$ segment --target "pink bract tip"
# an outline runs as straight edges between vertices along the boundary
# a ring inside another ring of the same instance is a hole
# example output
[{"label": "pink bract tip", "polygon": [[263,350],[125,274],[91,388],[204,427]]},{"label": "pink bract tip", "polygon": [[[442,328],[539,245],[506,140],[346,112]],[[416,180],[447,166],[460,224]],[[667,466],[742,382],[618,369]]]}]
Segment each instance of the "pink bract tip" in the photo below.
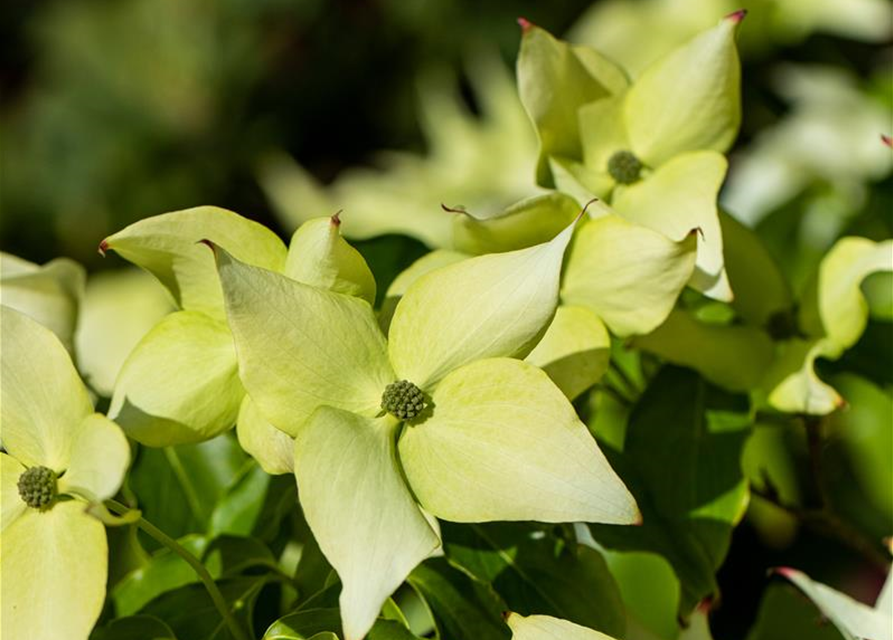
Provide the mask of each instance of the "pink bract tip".
[{"label": "pink bract tip", "polygon": [[779,567],[772,570],[772,572],[781,575],[786,578],[792,579],[797,571],[789,567]]},{"label": "pink bract tip", "polygon": [[108,243],[106,239],[105,239],[100,242],[100,243],[98,247],[98,252],[102,257],[106,257],[106,252],[108,249]]},{"label": "pink bract tip", "polygon": [[523,17],[518,17],[517,22],[521,28],[523,33],[527,33],[534,25],[530,21]]},{"label": "pink bract tip", "polygon": [[734,24],[738,24],[746,17],[747,13],[747,9],[741,9],[727,15],[724,19],[728,20],[734,23]]},{"label": "pink bract tip", "polygon": [[340,226],[341,224],[340,214],[344,211],[343,210],[339,210],[331,216],[330,219],[331,224],[336,227]]},{"label": "pink bract tip", "polygon": [[890,135],[882,134],[881,135],[881,139],[883,143],[884,144],[889,147],[893,149],[893,139]]}]

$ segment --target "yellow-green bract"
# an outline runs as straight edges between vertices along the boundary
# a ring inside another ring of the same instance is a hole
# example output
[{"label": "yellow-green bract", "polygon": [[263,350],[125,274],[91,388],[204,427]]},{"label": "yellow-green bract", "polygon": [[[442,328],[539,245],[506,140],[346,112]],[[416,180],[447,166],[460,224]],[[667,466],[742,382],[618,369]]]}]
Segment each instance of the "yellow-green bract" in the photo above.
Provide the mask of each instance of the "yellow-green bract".
[{"label": "yellow-green bract", "polygon": [[[89,503],[100,503],[116,494],[129,463],[130,451],[125,437],[116,424],[93,411],[92,403],[62,343],[47,329],[21,313],[4,306],[0,308],[1,341],[0,356],[0,422],[5,453],[0,453],[0,489],[2,493],[2,549],[0,555],[3,637],[54,640],[61,638],[86,640],[105,601],[108,559],[106,536],[102,522],[85,512]],[[41,510],[26,505],[17,486],[26,470],[40,467],[51,470],[57,478],[57,497]]]},{"label": "yellow-green bract", "polygon": [[[710,296],[724,301],[733,298],[723,264],[722,238],[715,201],[728,165],[722,155],[733,143],[740,123],[740,65],[733,36],[743,14],[735,13],[654,63],[632,84],[621,70],[592,48],[566,44],[533,25],[526,26],[518,61],[519,88],[523,102],[537,128],[540,140],[539,182],[585,201],[592,197],[608,198],[618,215],[656,230],[676,241],[682,241],[692,229],[698,228],[703,236],[690,285]],[[613,165],[623,154],[642,162],[641,180],[635,175],[620,176]]]},{"label": "yellow-green bract", "polygon": [[[321,549],[340,576],[343,586],[340,601],[346,639],[357,640],[369,630],[386,598],[440,543],[434,516],[463,523],[496,520],[591,521],[631,524],[640,517],[634,500],[605,458],[566,398],[541,369],[520,360],[535,347],[556,311],[562,258],[575,226],[570,225],[551,241],[522,250],[476,257],[431,270],[408,287],[395,309],[386,340],[367,301],[298,283],[274,272],[242,263],[218,247],[215,251],[243,383],[265,419],[295,438],[294,465],[305,515]],[[429,405],[422,415],[405,424],[381,410],[383,390],[397,380],[408,380],[424,393]]]},{"label": "yellow-green bract", "polygon": [[153,447],[207,440],[240,423],[239,435],[241,443],[271,473],[288,473],[291,467],[266,454],[262,443],[282,436],[258,419],[239,380],[237,360],[230,331],[226,323],[221,291],[210,252],[197,242],[208,238],[247,263],[278,271],[295,280],[374,301],[375,281],[361,255],[340,237],[338,217],[312,219],[294,233],[288,252],[277,236],[263,226],[231,212],[213,207],[201,207],[148,218],[132,225],[103,241],[102,250],[113,250],[151,273],[166,287],[179,310],[165,317],[143,338],[126,360],[116,382],[110,413],[133,439]]}]

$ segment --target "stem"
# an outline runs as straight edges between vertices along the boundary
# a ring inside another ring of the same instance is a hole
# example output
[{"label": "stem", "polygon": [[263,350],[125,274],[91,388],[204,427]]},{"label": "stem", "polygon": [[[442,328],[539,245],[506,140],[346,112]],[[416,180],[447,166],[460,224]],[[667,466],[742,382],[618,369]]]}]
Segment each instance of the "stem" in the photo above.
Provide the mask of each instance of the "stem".
[{"label": "stem", "polygon": [[812,478],[817,494],[820,510],[830,510],[831,502],[824,479],[822,460],[822,418],[808,415],[803,418],[806,432],[810,469]]},{"label": "stem", "polygon": [[772,488],[764,490],[751,486],[752,493],[790,514],[811,530],[822,535],[833,537],[861,555],[874,564],[886,568],[890,561],[867,537],[826,508],[816,509],[807,509],[783,503]]},{"label": "stem", "polygon": [[[196,557],[176,541],[141,516],[137,525],[148,535],[167,548],[181,557],[195,572],[204,585],[235,640],[248,640],[248,636],[244,632],[233,615],[224,598],[207,569]],[[131,509],[113,499],[106,502],[108,509],[118,515],[126,513]]]}]

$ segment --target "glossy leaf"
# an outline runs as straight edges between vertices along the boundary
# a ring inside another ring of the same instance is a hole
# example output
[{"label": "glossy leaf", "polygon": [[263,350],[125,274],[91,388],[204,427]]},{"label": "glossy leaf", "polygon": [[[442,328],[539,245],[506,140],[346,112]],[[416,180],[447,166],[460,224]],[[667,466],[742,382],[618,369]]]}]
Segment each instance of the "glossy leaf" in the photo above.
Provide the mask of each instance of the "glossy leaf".
[{"label": "glossy leaf", "polygon": [[194,311],[180,311],[167,316],[144,337],[124,363],[118,378],[109,411],[110,417],[118,422],[128,435],[142,444],[158,447],[202,441],[214,437],[234,426],[244,391],[238,375],[236,354],[231,334],[225,323],[203,313]]},{"label": "glossy leaf", "polygon": [[345,640],[360,640],[372,626],[384,602],[403,581],[412,569],[440,545],[440,541],[415,503],[401,476],[394,447],[394,424],[387,419],[373,420],[326,406],[320,408],[298,433],[295,444],[295,470],[303,511],[321,549],[338,573],[343,585],[340,600]]},{"label": "glossy leaf", "polygon": [[388,362],[384,337],[379,330],[369,304],[363,300],[310,287],[273,272],[240,262],[218,247],[216,252],[225,295],[228,318],[239,356],[239,371],[242,381],[263,416],[276,427],[292,436],[297,434],[302,424],[317,407],[324,405],[345,409],[362,415],[375,416],[380,410],[381,395],[385,387],[395,379]]},{"label": "glossy leaf", "polygon": [[588,521],[633,524],[640,517],[634,500],[610,466],[567,399],[540,369],[514,359],[483,359],[458,369],[445,378],[432,395],[433,416],[405,428],[399,443],[400,456],[407,479],[422,506],[437,517],[458,522],[481,522],[497,520],[536,520],[546,522]]},{"label": "glossy leaf", "polygon": [[214,207],[197,207],[140,220],[104,240],[100,247],[102,251],[113,250],[129,261],[149,271],[167,288],[177,305],[182,309],[200,311],[221,319],[223,312],[221,292],[214,266],[213,256],[199,242],[204,239],[209,239],[233,254],[236,258],[261,267],[281,271],[285,264],[286,248],[273,232],[259,224],[230,211]]},{"label": "glossy leaf", "polygon": [[556,310],[562,259],[575,225],[570,225],[549,242],[513,252],[480,256],[430,272],[411,285],[398,305],[390,326],[389,356],[399,378],[408,380],[428,391],[450,372],[463,365],[487,357],[524,357],[530,352],[542,336]]},{"label": "glossy leaf", "polygon": [[697,240],[694,233],[689,233],[678,243],[655,231],[626,221],[613,214],[586,221],[581,227],[570,248],[562,282],[561,297],[563,303],[587,308],[598,316],[616,336],[625,336],[650,332],[667,317],[686,282],[690,279],[696,258]]},{"label": "glossy leaf", "polygon": [[717,594],[717,586],[714,575],[728,551],[732,529],[743,517],[749,496],[741,468],[741,451],[749,432],[750,421],[747,398],[730,394],[709,386],[691,371],[665,366],[652,381],[636,406],[627,427],[622,455],[613,459],[642,508],[643,526],[623,529],[591,525],[595,539],[610,549],[653,552],[665,556],[676,572],[683,588],[678,612],[684,619],[703,598]]},{"label": "glossy leaf", "polygon": [[711,382],[732,391],[748,391],[759,386],[773,361],[775,354],[774,344],[766,333],[751,326],[713,324],[697,320],[689,311],[678,309],[672,312],[664,323],[651,333],[634,339],[634,346],[655,354],[670,362],[695,369]]},{"label": "glossy leaf", "polygon": [[155,617],[138,615],[140,616],[130,616],[114,620],[105,627],[96,630],[91,638],[95,640],[177,640],[172,630],[162,621]]},{"label": "glossy leaf", "polygon": [[452,563],[484,583],[489,583],[504,600],[509,610],[524,614],[541,613],[559,617],[618,636],[624,636],[626,623],[619,591],[603,558],[597,551],[585,546],[561,540],[531,525],[502,523],[466,526],[442,523],[446,556]]},{"label": "glossy leaf", "polygon": [[416,568],[408,578],[408,582],[422,598],[432,613],[439,637],[454,640],[504,640],[509,637],[508,630],[501,621],[501,612],[505,610],[505,605],[492,588],[473,579],[464,573],[452,567],[442,557],[427,561]]}]

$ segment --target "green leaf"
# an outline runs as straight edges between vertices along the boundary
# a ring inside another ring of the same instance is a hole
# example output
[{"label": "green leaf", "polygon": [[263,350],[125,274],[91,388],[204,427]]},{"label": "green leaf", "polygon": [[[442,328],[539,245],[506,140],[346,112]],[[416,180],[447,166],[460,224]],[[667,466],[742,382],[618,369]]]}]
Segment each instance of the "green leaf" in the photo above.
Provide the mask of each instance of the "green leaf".
[{"label": "green leaf", "polygon": [[541,613],[559,617],[618,636],[624,636],[626,621],[620,593],[602,556],[595,550],[572,542],[568,543],[528,524],[457,525],[443,522],[444,550],[449,561],[482,582],[490,583],[511,610],[522,614]]},{"label": "green leaf", "polygon": [[408,578],[408,582],[419,594],[427,604],[433,616],[439,638],[454,640],[504,640],[509,637],[508,630],[501,621],[501,613],[506,606],[490,587],[470,578],[465,574],[453,568],[443,558],[434,558],[416,568]]},{"label": "green leaf", "polygon": [[213,256],[198,242],[207,239],[229,251],[239,259],[258,266],[278,271],[285,267],[286,249],[281,240],[270,230],[255,222],[227,210],[205,206],[169,213],[140,220],[104,240],[100,246],[101,251],[113,250],[126,259],[152,273],[168,290],[180,309],[200,311],[218,318],[223,316],[222,297],[214,266]]},{"label": "green leaf", "polygon": [[513,252],[480,256],[429,272],[410,286],[398,305],[390,326],[389,356],[399,377],[410,381],[427,392],[450,372],[463,365],[482,358],[502,356],[523,358],[534,348],[553,317],[558,301],[559,279],[564,252],[574,228],[573,223],[549,242]]},{"label": "green leaf", "polygon": [[[335,608],[329,609],[312,609],[299,611],[282,617],[271,625],[263,636],[263,640],[338,640],[341,629],[341,623],[339,610]],[[419,640],[407,628],[398,622],[379,618],[369,631],[368,640]]]},{"label": "green leaf", "polygon": [[505,621],[512,630],[512,640],[613,640],[611,637],[597,631],[583,627],[568,621],[544,615],[533,615],[525,617],[515,613],[510,613]]},{"label": "green leaf", "polygon": [[711,382],[732,391],[747,391],[757,388],[762,381],[775,356],[774,344],[768,335],[760,329],[744,325],[720,325],[699,321],[688,311],[676,309],[668,317],[662,325],[648,335],[636,337],[632,344],[636,347],[655,354],[672,363],[695,369]]},{"label": "green leaf", "polygon": [[720,21],[719,25],[704,32],[658,61],[646,70],[632,86],[627,97],[625,115],[633,152],[648,165],[655,167],[683,152],[708,149],[724,153],[730,147],[737,134],[741,119],[740,78],[740,63],[735,42],[736,27],[742,18],[741,14],[733,14]]},{"label": "green leaf", "polygon": [[794,637],[800,640],[841,640],[842,636],[833,625],[824,624],[819,620],[814,606],[792,587],[775,582],[768,585],[764,593],[755,622],[746,640],[789,640]]},{"label": "green leaf", "polygon": [[595,540],[611,549],[654,552],[662,555],[670,562],[680,579],[682,591],[678,614],[684,619],[703,598],[716,595],[718,589],[714,576],[728,550],[733,526],[743,517],[748,497],[747,487],[741,469],[741,451],[749,432],[750,421],[747,397],[729,394],[708,385],[691,371],[664,366],[637,403],[628,425],[622,454],[611,458],[642,508],[643,527],[619,529],[602,525],[591,526]]},{"label": "green leaf", "polygon": [[734,297],[731,304],[737,313],[747,322],[757,327],[767,327],[772,320],[782,314],[792,314],[793,301],[790,286],[766,247],[755,232],[724,211],[720,210],[719,217],[722,234],[724,262]]},{"label": "green leaf", "polygon": [[[195,570],[178,555],[167,549],[163,548],[149,559],[145,564],[124,576],[114,587],[109,595],[114,602],[116,611],[119,616],[129,616],[138,612],[153,599],[167,592],[198,581]],[[178,543],[195,556],[201,557],[208,545],[208,539],[203,536],[190,535],[179,539]]]},{"label": "green leaf", "polygon": [[305,284],[343,294],[359,297],[367,301],[370,305],[375,303],[376,287],[374,276],[360,253],[343,239],[340,232],[341,221],[337,214],[329,218],[315,218],[304,223],[292,236],[284,271],[285,275]]},{"label": "green leaf", "polygon": [[838,629],[847,640],[890,640],[893,636],[893,615],[888,609],[874,608],[856,600],[849,596],[826,585],[812,580],[802,572],[787,568],[776,570],[782,575],[796,585]]},{"label": "green leaf", "polygon": [[424,421],[405,427],[398,446],[405,475],[420,504],[435,516],[457,522],[477,522],[499,520],[536,520],[546,522],[588,521],[632,524],[640,517],[633,498],[612,469],[569,402],[543,371],[525,362],[505,358],[479,360],[458,369],[445,378],[432,394],[433,414]]},{"label": "green leaf", "polygon": [[561,299],[564,304],[585,307],[600,317],[612,333],[621,337],[649,332],[659,325],[671,311],[680,292],[691,276],[696,257],[697,241],[694,233],[687,233],[678,243],[651,229],[628,222],[615,214],[588,220],[581,226],[570,247],[561,288]]},{"label": "green leaf", "polygon": [[169,626],[159,619],[151,616],[138,615],[119,618],[112,621],[106,626],[95,630],[90,640],[178,640]]},{"label": "green leaf", "polygon": [[[141,610],[142,614],[154,616],[164,621],[176,634],[178,638],[187,638],[191,640],[234,640],[203,584],[196,583],[187,585],[164,593],[152,601]],[[234,613],[236,619],[243,629],[253,629],[253,614],[255,605],[263,589],[269,582],[268,575],[246,576],[216,581],[226,604]]]},{"label": "green leaf", "polygon": [[4,585],[15,585],[4,590],[0,606],[4,638],[70,638],[74,640],[86,639],[100,614],[105,599],[108,553],[105,531],[101,523],[84,512],[85,504],[79,501],[56,502],[46,513],[29,508],[3,531],[0,577]]},{"label": "green leaf", "polygon": [[724,267],[723,238],[716,201],[728,166],[725,158],[718,153],[710,151],[696,151],[676,156],[658,168],[648,177],[634,184],[616,190],[611,203],[618,214],[631,221],[659,232],[679,243],[696,228],[700,236],[695,270],[690,283],[692,287],[715,299],[729,301],[733,298]]},{"label": "green leaf", "polygon": [[227,313],[238,353],[241,380],[264,417],[276,427],[292,436],[297,434],[302,424],[317,407],[325,405],[340,408],[367,416],[375,416],[380,410],[381,395],[385,387],[395,379],[387,358],[385,341],[368,303],[357,298],[310,287],[268,270],[250,266],[235,259],[222,249],[215,248],[226,301]]},{"label": "green leaf", "polygon": [[253,530],[259,517],[263,504],[259,498],[265,495],[270,484],[271,477],[257,465],[249,463],[243,467],[243,471],[238,479],[226,489],[225,493],[215,506],[210,518],[208,531],[210,535],[215,536],[222,534],[243,535],[249,535]]},{"label": "green leaf", "polygon": [[160,321],[174,309],[167,291],[149,274],[134,267],[91,275],[87,284],[86,293],[81,309],[76,340],[78,368],[91,388],[101,395],[108,397],[113,395],[116,378],[127,357],[145,335]]},{"label": "green leaf", "polygon": [[294,444],[293,438],[286,433],[278,429],[265,419],[256,405],[246,393],[238,413],[236,432],[240,446],[260,464],[264,471],[272,475],[289,474],[293,472]]},{"label": "green leaf", "polygon": [[474,255],[503,252],[526,248],[549,241],[574,221],[580,212],[580,207],[574,198],[556,191],[525,199],[492,216],[478,217],[471,213],[457,213],[454,218],[453,237],[453,247],[460,252]]},{"label": "green leaf", "polygon": [[225,435],[206,442],[158,449],[141,447],[128,478],[129,488],[135,493],[138,505],[147,519],[175,539],[192,532],[206,533],[215,507],[237,479],[247,459],[232,436]]},{"label": "green leaf", "polygon": [[372,626],[383,604],[402,582],[413,568],[439,546],[440,542],[405,485],[397,463],[394,442],[394,425],[389,418],[374,420],[323,405],[299,431],[295,444],[295,473],[298,483],[302,508],[321,550],[338,573],[343,585],[340,600],[345,640],[360,640]]},{"label": "green leaf", "polygon": [[69,352],[73,352],[76,327],[84,293],[86,274],[84,268],[74,261],[64,258],[57,258],[41,266],[26,261],[4,252],[0,252],[0,288],[3,304],[24,313],[52,331]]},{"label": "green leaf", "polygon": [[225,323],[201,312],[180,311],[167,316],[145,336],[127,358],[118,377],[109,411],[110,417],[118,422],[129,436],[143,444],[158,447],[204,441],[223,433],[234,425],[244,392],[238,373],[238,363],[231,333]]},{"label": "green leaf", "polygon": [[517,64],[518,87],[522,102],[536,128],[540,143],[540,158],[537,170],[537,183],[543,186],[553,186],[547,161],[550,156],[561,156],[578,160],[582,158],[576,110],[583,105],[623,90],[628,83],[623,71],[591,48],[571,45],[557,39],[543,29],[530,25],[525,27]]},{"label": "green leaf", "polygon": [[3,335],[0,362],[0,420],[3,446],[6,452],[27,466],[46,466],[61,474],[69,465],[73,440],[77,428],[85,417],[93,413],[92,403],[63,345],[52,332],[21,312],[2,305],[0,309],[0,325]]},{"label": "green leaf", "polygon": [[573,400],[583,392],[599,381],[608,368],[610,357],[610,337],[604,324],[595,314],[583,307],[559,306],[555,316],[543,338],[525,360],[543,369],[568,399]]}]

